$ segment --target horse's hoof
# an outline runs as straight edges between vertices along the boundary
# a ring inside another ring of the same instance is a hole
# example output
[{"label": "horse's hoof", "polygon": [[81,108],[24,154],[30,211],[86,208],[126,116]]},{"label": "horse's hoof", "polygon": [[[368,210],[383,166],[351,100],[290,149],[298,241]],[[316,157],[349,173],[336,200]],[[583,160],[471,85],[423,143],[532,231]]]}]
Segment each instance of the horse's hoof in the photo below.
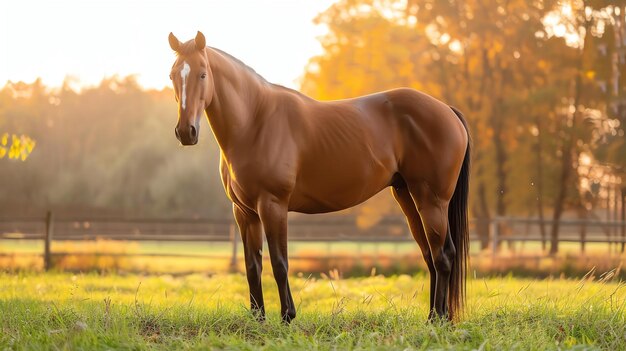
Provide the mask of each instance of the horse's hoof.
[{"label": "horse's hoof", "polygon": [[288,311],[282,315],[282,319],[283,323],[288,324],[290,324],[293,319],[295,319],[296,315],[295,311]]}]

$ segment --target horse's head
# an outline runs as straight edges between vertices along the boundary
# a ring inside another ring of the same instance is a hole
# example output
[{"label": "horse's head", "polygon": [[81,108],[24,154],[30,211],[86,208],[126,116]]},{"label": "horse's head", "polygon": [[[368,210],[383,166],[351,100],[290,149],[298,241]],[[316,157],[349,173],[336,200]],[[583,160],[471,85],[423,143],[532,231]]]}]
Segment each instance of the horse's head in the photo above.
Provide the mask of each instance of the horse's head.
[{"label": "horse's head", "polygon": [[179,105],[178,112],[178,120],[175,130],[176,138],[184,145],[194,145],[198,142],[199,130],[199,122],[204,110],[210,105],[213,94],[214,86],[213,78],[206,51],[206,40],[202,33],[198,32],[195,38],[183,44],[170,32],[169,37],[169,45],[177,54],[177,58],[172,67],[170,77],[173,83],[176,99]]}]

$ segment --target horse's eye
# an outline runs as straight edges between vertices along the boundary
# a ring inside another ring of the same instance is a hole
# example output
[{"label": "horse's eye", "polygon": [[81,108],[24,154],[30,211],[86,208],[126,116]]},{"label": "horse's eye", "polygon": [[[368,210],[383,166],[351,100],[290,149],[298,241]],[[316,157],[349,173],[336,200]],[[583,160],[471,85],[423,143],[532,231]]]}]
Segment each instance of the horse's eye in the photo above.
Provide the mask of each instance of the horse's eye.
[{"label": "horse's eye", "polygon": [[201,75],[201,79],[205,79],[207,75],[206,73],[202,73]]}]

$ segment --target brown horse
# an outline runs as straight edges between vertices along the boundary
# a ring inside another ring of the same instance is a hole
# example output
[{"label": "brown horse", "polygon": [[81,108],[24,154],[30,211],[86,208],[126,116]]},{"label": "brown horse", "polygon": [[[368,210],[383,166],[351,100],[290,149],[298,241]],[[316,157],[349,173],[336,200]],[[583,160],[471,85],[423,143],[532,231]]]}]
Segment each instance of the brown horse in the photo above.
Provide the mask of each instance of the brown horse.
[{"label": "brown horse", "polygon": [[426,94],[410,89],[398,89],[347,100],[320,102],[291,89],[269,83],[237,59],[215,48],[207,47],[204,35],[199,32],[195,38],[183,44],[170,32],[169,43],[177,56],[170,73],[179,107],[175,135],[184,146],[197,144],[201,116],[205,113],[221,152],[220,170],[226,194],[233,203],[233,213],[242,235],[252,311],[262,320],[265,315],[261,280],[263,231],[266,236],[274,276],[278,286],[282,319],[289,323],[297,313],[288,284],[287,212],[322,213],[341,210],[361,203],[388,186],[405,214],[412,234],[422,251],[431,275],[429,319],[435,316],[452,319],[459,313],[464,301],[466,262],[468,245],[467,205],[470,152],[467,126],[460,112]]}]

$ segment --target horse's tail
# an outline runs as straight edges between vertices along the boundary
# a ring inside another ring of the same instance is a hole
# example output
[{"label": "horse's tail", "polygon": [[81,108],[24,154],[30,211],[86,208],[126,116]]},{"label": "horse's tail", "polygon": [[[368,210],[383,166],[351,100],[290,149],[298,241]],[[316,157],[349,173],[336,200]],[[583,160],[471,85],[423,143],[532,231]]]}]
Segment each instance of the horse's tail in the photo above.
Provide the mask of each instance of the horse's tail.
[{"label": "horse's tail", "polygon": [[470,166],[470,135],[468,126],[466,121],[462,114],[458,109],[451,107],[466,129],[468,136],[468,143],[463,162],[452,199],[449,204],[448,217],[450,231],[456,251],[454,262],[451,272],[448,296],[448,310],[450,319],[455,319],[462,311],[465,300],[466,288],[466,274],[468,266],[469,234],[468,215],[468,201]]}]

